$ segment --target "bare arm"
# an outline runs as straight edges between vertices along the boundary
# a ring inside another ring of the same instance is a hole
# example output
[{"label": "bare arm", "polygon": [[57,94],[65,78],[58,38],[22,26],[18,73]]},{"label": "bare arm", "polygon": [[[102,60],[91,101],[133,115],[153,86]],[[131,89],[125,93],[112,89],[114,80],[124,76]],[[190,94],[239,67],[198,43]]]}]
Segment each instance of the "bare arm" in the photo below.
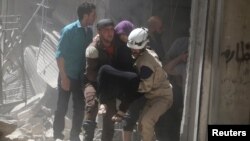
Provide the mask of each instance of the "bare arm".
[{"label": "bare arm", "polygon": [[62,89],[68,91],[70,88],[70,81],[65,71],[64,60],[64,58],[63,57],[59,57],[57,60],[57,63],[59,71],[59,75],[61,82],[60,82]]},{"label": "bare arm", "polygon": [[170,61],[165,65],[164,64],[164,69],[167,73],[172,75],[176,75],[175,69],[174,68],[179,64],[183,62],[186,62],[187,60],[188,54],[189,53],[185,52],[181,54],[172,60]]}]

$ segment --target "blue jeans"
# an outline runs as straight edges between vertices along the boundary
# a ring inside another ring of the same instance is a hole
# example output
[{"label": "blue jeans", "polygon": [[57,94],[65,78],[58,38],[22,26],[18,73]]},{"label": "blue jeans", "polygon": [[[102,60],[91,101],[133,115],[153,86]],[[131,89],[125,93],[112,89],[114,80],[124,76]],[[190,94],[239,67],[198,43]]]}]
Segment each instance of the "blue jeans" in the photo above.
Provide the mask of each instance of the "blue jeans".
[{"label": "blue jeans", "polygon": [[72,126],[70,134],[70,140],[78,140],[80,132],[81,132],[81,127],[84,115],[84,107],[85,103],[84,100],[84,96],[81,89],[80,84],[80,80],[78,80],[70,79],[70,90],[68,91],[63,90],[60,85],[60,78],[58,81],[58,95],[57,108],[55,112],[55,117],[53,125],[54,135],[55,140],[57,138],[63,139],[63,137],[64,137],[62,133],[64,129],[65,125],[65,116],[67,113],[68,105],[71,94],[72,94],[73,106],[73,111]]}]

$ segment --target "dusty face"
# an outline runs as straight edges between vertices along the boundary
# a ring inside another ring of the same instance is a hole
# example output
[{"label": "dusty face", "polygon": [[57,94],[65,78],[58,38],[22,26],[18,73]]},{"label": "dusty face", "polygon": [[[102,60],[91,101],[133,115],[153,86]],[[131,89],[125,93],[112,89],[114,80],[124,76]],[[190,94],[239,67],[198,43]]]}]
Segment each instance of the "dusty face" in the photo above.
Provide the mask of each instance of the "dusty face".
[{"label": "dusty face", "polygon": [[163,23],[161,19],[159,18],[161,17],[153,16],[148,20],[148,23],[149,27],[148,27],[150,32],[153,33],[161,34],[163,31]]},{"label": "dusty face", "polygon": [[161,34],[163,31],[163,23],[160,21],[159,21],[156,23],[155,30],[158,34]]},{"label": "dusty face", "polygon": [[100,29],[99,30],[98,32],[101,40],[105,43],[111,43],[113,39],[114,35],[114,26],[110,26],[112,25],[108,26],[107,26]]},{"label": "dusty face", "polygon": [[137,59],[140,54],[141,54],[141,50],[137,49],[131,49],[132,57],[132,58]]}]

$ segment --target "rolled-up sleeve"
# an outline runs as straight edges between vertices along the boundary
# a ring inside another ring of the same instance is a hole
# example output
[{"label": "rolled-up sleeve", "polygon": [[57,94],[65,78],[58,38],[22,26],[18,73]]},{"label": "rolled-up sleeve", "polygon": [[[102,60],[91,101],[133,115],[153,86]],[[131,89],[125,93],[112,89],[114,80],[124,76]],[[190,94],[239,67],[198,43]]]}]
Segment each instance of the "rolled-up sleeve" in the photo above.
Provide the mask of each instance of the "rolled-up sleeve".
[{"label": "rolled-up sleeve", "polygon": [[98,70],[98,59],[99,55],[98,54],[98,49],[97,51],[96,47],[92,46],[89,46],[86,50],[86,55],[85,53],[86,58],[86,62],[85,75],[89,82],[96,82]]}]

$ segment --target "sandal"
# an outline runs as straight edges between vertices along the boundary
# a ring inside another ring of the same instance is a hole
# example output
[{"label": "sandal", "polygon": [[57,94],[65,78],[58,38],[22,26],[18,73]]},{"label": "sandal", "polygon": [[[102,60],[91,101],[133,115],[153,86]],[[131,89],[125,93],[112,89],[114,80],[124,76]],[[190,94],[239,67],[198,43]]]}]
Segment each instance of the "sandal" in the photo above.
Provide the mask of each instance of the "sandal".
[{"label": "sandal", "polygon": [[121,111],[119,111],[112,117],[112,121],[116,122],[120,122],[124,119],[125,115],[125,113]]}]

